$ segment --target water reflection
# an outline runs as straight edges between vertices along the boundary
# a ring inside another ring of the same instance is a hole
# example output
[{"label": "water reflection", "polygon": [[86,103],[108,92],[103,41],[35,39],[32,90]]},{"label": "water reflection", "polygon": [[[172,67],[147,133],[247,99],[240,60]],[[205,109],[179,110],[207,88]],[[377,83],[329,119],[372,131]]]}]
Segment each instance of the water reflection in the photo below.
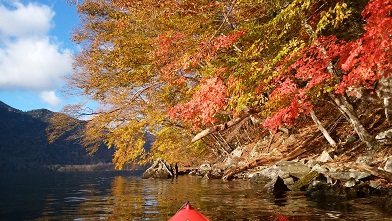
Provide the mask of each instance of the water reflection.
[{"label": "water reflection", "polygon": [[82,173],[54,174],[29,178],[30,177],[17,178],[7,177],[6,181],[1,183],[2,197],[0,203],[0,220],[144,220],[168,220],[185,202],[190,201],[192,205],[212,220],[390,220],[392,217],[379,211],[369,199],[347,201],[334,199],[321,199],[317,201],[310,201],[300,192],[288,192],[275,196],[266,192],[261,186],[254,186],[250,182],[241,180],[226,182],[219,180],[208,180],[195,177],[183,176],[173,180],[144,180],[130,173],[122,174],[106,172],[108,173]]}]

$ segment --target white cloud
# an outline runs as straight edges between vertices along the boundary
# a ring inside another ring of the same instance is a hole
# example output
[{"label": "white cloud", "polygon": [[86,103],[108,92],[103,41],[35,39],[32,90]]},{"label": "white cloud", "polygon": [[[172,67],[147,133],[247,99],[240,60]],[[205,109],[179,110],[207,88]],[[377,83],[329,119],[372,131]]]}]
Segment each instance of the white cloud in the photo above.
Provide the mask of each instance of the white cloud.
[{"label": "white cloud", "polygon": [[18,90],[29,91],[40,94],[40,97],[46,102],[51,105],[60,103],[60,99],[55,95],[54,90],[63,84],[63,76],[71,73],[72,69],[72,54],[70,50],[61,50],[57,38],[49,35],[50,28],[54,27],[53,22],[54,12],[47,6],[33,3],[23,4],[18,1],[10,0],[8,5],[0,0],[0,91],[13,91]]},{"label": "white cloud", "polygon": [[61,81],[62,77],[71,72],[71,55],[70,51],[64,51],[60,52],[58,46],[50,43],[49,38],[33,39],[23,38],[3,49],[0,48],[0,89],[19,89],[37,91],[56,88]]},{"label": "white cloud", "polygon": [[47,103],[53,107],[54,107],[60,104],[61,102],[61,100],[56,96],[55,91],[43,91],[41,92],[40,93],[40,98]]},{"label": "white cloud", "polygon": [[40,36],[45,35],[49,31],[51,26],[52,20],[55,14],[48,6],[35,4],[31,3],[24,5],[17,1],[11,1],[9,8],[4,5],[0,5],[0,34],[3,38],[12,37],[23,37]]}]

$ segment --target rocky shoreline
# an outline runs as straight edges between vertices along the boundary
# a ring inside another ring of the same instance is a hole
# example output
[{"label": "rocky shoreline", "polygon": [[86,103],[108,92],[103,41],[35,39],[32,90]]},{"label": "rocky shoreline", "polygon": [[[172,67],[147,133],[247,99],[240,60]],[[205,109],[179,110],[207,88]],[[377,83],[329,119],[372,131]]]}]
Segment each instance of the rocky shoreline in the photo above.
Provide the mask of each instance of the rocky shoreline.
[{"label": "rocky shoreline", "polygon": [[[312,200],[317,200],[340,199],[344,200],[358,198],[371,197],[375,196],[375,203],[385,211],[392,214],[392,157],[387,157],[384,163],[384,168],[379,168],[374,172],[366,165],[362,164],[363,158],[359,158],[356,162],[348,164],[340,164],[332,162],[332,158],[324,153],[316,160],[304,160],[282,161],[269,166],[261,166],[237,174],[232,178],[249,180],[255,185],[262,185],[266,191],[278,197],[288,191],[301,191]],[[224,175],[225,171],[217,165],[212,165],[207,163],[192,171],[188,175],[194,175],[209,179],[221,179]]]},{"label": "rocky shoreline", "polygon": [[[266,191],[279,197],[289,191],[301,191],[312,200],[318,200],[339,199],[343,200],[368,197],[375,197],[374,203],[388,213],[392,213],[392,156],[386,157],[383,163],[384,166],[373,171],[371,167],[363,163],[367,161],[366,157],[359,157],[355,162],[342,164],[334,162],[330,154],[323,152],[316,160],[303,160],[281,161],[269,166],[260,166],[234,175],[232,179],[241,179],[248,180],[254,185],[262,185]],[[234,165],[227,164],[235,159],[228,157],[224,163],[216,164],[205,163],[196,168],[189,170],[180,170],[174,174],[172,167],[159,158],[160,162],[166,165],[158,167],[156,163],[154,168],[163,168],[167,171],[171,171],[172,175],[163,176],[160,171],[158,178],[172,178],[178,175],[185,174],[199,176],[205,179],[222,179],[228,168],[238,165],[239,161]],[[154,177],[144,175],[143,178],[147,178]]]}]

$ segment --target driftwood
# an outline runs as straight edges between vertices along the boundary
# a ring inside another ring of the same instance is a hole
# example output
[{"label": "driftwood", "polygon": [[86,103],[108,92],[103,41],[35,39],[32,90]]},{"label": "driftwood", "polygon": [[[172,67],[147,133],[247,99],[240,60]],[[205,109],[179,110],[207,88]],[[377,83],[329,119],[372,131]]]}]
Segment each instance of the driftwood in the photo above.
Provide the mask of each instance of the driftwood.
[{"label": "driftwood", "polygon": [[233,126],[250,118],[250,114],[247,114],[247,115],[237,118],[234,119],[225,123],[217,125],[214,126],[206,129],[197,134],[192,140],[191,142],[195,142],[206,136],[210,134],[218,131],[222,131]]},{"label": "driftwood", "polygon": [[220,124],[206,129],[197,134],[192,140],[191,142],[195,142],[206,136],[210,134],[218,131],[222,131],[231,127],[241,122],[248,120],[251,116],[252,114],[256,114],[260,112],[260,109],[256,108],[246,108],[240,115],[240,116],[225,123]]}]

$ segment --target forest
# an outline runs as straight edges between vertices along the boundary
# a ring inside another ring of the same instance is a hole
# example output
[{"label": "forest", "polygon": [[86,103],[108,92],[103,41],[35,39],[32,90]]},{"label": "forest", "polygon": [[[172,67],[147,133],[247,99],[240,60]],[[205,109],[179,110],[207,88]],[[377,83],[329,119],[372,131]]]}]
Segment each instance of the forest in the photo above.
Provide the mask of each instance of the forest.
[{"label": "forest", "polygon": [[[66,107],[64,112],[75,117],[88,116],[88,121],[78,139],[93,151],[103,143],[115,149],[113,161],[120,170],[126,163],[146,163],[158,158],[188,166],[196,165],[207,160],[217,162],[223,159],[239,146],[255,145],[264,142],[263,151],[268,151],[281,146],[275,142],[297,134],[296,141],[284,149],[279,159],[294,159],[302,154],[319,153],[325,150],[347,156],[390,154],[391,135],[380,138],[380,133],[390,130],[392,110],[391,52],[392,30],[392,1],[386,0],[154,0],[79,0],[69,2],[76,7],[82,23],[73,31],[72,40],[82,48],[74,59],[74,74],[68,78],[69,90],[96,102],[100,106],[93,110],[82,104]],[[52,119],[52,127],[48,129],[52,139],[59,137],[73,126],[59,116]],[[148,152],[143,148],[146,132],[153,134],[156,140]],[[271,159],[263,157],[250,162],[243,169],[262,164]],[[354,136],[355,143],[347,141]]]}]

